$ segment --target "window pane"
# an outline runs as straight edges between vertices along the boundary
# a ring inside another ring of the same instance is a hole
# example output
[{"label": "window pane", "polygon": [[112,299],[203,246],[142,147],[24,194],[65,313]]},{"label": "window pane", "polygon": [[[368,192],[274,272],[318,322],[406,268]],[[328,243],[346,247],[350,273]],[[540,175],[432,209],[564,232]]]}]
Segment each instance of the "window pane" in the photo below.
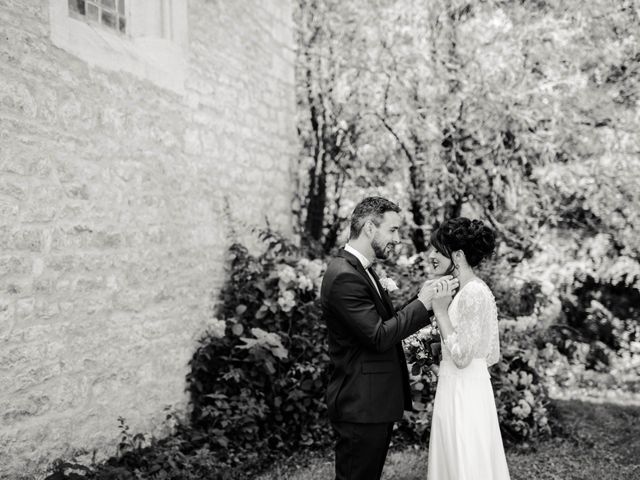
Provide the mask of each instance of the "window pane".
[{"label": "window pane", "polygon": [[85,15],[85,1],[83,0],[70,0],[68,1],[69,9],[70,11],[75,12],[82,15]]},{"label": "window pane", "polygon": [[88,18],[95,21],[99,21],[99,11],[98,7],[92,4],[87,2],[86,7],[86,14],[87,18]]},{"label": "window pane", "polygon": [[116,29],[116,16],[112,13],[108,11],[104,10],[102,12],[102,24],[111,28]]},{"label": "window pane", "polygon": [[67,0],[69,15],[76,18],[81,17],[91,22],[98,23],[116,32],[127,33],[127,22],[125,12],[125,0]]}]

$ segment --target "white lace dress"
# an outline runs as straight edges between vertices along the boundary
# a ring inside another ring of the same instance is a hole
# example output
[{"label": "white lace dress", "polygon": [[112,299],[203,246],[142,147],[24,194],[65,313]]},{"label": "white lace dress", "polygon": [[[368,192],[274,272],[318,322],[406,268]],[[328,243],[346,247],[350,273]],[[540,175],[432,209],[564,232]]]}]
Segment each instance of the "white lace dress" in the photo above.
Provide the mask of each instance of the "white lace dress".
[{"label": "white lace dress", "polygon": [[454,331],[442,344],[443,358],[440,365],[430,436],[428,462],[428,480],[510,480],[499,426],[494,397],[487,367],[497,362],[499,358],[499,346],[497,312],[494,298],[488,286],[480,279],[473,279],[462,287],[449,306],[448,312]]}]

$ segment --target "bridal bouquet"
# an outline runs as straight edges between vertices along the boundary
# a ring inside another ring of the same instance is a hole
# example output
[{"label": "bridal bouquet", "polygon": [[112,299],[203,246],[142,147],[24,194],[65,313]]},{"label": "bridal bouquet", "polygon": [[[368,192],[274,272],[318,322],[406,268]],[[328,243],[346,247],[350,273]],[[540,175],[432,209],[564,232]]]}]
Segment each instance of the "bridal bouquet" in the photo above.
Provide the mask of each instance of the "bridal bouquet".
[{"label": "bridal bouquet", "polygon": [[411,374],[415,376],[422,374],[431,377],[431,366],[439,363],[441,342],[438,328],[434,319],[432,324],[425,327],[408,337],[402,342],[406,353],[407,363],[411,365]]}]

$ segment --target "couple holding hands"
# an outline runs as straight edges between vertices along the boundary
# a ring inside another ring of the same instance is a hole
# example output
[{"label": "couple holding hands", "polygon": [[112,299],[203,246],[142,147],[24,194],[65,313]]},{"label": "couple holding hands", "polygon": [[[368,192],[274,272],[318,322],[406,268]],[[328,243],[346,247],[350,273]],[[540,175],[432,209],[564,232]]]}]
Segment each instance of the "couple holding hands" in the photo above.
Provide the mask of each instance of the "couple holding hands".
[{"label": "couple holding hands", "polygon": [[461,217],[448,220],[432,233],[428,261],[435,279],[424,282],[416,298],[397,311],[371,266],[378,259],[386,259],[399,242],[400,210],[395,203],[380,197],[367,197],[356,206],[351,217],[349,242],[328,265],[321,287],[321,301],[323,318],[327,325],[331,375],[327,392],[328,414],[336,434],[335,457],[336,480],[375,480],[381,477],[394,423],[402,418],[404,410],[412,410],[409,376],[401,340],[436,321],[442,338],[442,352],[432,420],[426,477],[430,480],[508,480],[509,476],[488,369],[499,360],[498,322],[495,301],[490,289],[474,272],[474,267],[494,251],[495,233],[480,221]]}]

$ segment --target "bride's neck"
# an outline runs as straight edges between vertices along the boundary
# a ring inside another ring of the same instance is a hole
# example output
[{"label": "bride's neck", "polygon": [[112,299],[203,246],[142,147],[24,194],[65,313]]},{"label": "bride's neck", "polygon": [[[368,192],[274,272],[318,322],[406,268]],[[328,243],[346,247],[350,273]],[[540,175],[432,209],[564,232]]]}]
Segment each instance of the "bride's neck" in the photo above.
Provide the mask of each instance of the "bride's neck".
[{"label": "bride's neck", "polygon": [[457,277],[459,281],[461,287],[462,287],[475,278],[477,277],[470,267],[461,266],[457,273]]}]

